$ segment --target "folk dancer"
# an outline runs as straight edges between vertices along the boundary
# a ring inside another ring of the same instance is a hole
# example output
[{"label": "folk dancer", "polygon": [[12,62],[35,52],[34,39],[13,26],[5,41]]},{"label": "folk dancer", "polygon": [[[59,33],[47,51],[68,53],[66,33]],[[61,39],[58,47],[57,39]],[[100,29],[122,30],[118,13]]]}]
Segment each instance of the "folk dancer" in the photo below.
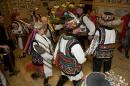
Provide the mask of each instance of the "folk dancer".
[{"label": "folk dancer", "polygon": [[59,77],[59,81],[58,81],[56,86],[63,86],[67,80],[73,81],[74,86],[77,86],[77,82],[78,84],[83,76],[83,72],[81,66],[86,60],[85,55],[81,46],[79,42],[74,35],[75,34],[77,34],[73,32],[74,29],[77,25],[77,23],[73,17],[68,17],[65,23],[65,33],[59,40],[55,49],[54,56],[54,65],[55,63],[57,67],[60,68],[61,74],[60,79]]},{"label": "folk dancer", "polygon": [[[32,58],[33,56],[32,61],[33,63],[36,67],[36,71],[37,73],[32,74],[33,79],[34,78],[37,77],[38,72],[39,73],[45,76],[44,81],[44,86],[52,86],[48,83],[49,81],[49,77],[53,76],[52,75],[52,65],[51,61],[53,58],[53,48],[51,42],[47,37],[46,35],[47,29],[47,25],[42,23],[43,22],[38,22],[36,23],[35,23],[34,27],[36,30],[36,34],[33,42],[32,43],[33,49],[31,49],[35,51],[36,52],[32,52]],[[40,71],[39,69],[40,67]]]},{"label": "folk dancer", "polygon": [[78,12],[78,16],[80,17],[76,17],[73,13],[69,12],[69,15],[73,17],[77,20],[78,26],[79,27],[81,27],[76,29],[75,28],[74,32],[78,31],[80,33],[76,34],[79,35],[77,37],[81,43],[82,46],[85,51],[85,40],[87,40],[87,36],[89,40],[92,40],[93,36],[95,32],[95,26],[93,22],[87,17],[88,16],[83,14],[83,9],[81,8],[77,8],[81,11]]},{"label": "folk dancer", "polygon": [[121,22],[121,20],[119,19],[115,20],[114,17],[113,13],[109,12],[104,12],[104,15],[103,13],[102,17],[99,18],[98,23],[100,24],[97,30],[96,31],[96,32],[89,48],[87,49],[86,54],[92,54],[94,55],[93,62],[93,71],[95,72],[99,72],[101,71],[102,63],[103,65],[103,72],[105,72],[110,71],[111,67],[112,59],[113,55],[113,51],[115,47],[116,37],[116,32],[114,28],[115,25],[119,25]]},{"label": "folk dancer", "polygon": [[17,41],[19,49],[23,50],[21,49],[23,49],[26,42],[26,39],[29,33],[29,29],[28,28],[29,24],[26,23],[20,19],[20,14],[19,13],[15,13],[12,17],[12,26],[13,28],[12,33],[16,35],[17,39]]}]

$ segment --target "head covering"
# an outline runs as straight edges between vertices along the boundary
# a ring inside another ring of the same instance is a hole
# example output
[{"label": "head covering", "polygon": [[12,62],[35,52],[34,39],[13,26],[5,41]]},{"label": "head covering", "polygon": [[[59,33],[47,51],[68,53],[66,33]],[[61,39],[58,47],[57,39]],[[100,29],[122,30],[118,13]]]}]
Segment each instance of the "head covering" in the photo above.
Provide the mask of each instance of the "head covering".
[{"label": "head covering", "polygon": [[65,17],[65,19],[64,30],[67,32],[65,33],[74,34],[72,33],[75,28],[77,27],[77,23],[74,17],[69,16]]},{"label": "head covering", "polygon": [[68,15],[65,19],[65,22],[70,22],[68,21],[74,20],[74,17],[72,17]]},{"label": "head covering", "polygon": [[121,20],[119,19],[115,19],[114,14],[110,12],[105,12],[98,18],[97,22],[99,25],[107,27],[111,27],[109,28],[111,29],[115,26],[120,24],[121,22]]},{"label": "head covering", "polygon": [[86,82],[87,86],[111,86],[109,81],[105,79],[105,75],[100,73],[92,73],[89,75],[88,76],[86,80]]},{"label": "head covering", "polygon": [[112,21],[116,18],[114,18],[114,14],[110,12],[104,12],[102,16],[101,17],[103,20],[108,21]]},{"label": "head covering", "polygon": [[47,25],[42,23],[43,22],[36,22],[34,25],[34,27],[36,30],[45,29],[47,28]]}]

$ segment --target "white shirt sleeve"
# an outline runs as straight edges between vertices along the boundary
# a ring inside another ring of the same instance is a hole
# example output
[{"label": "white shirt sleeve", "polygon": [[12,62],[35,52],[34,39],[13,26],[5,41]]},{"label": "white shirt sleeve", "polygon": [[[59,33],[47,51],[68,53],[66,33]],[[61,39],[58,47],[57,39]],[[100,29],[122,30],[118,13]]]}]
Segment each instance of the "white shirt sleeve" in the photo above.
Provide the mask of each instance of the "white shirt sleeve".
[{"label": "white shirt sleeve", "polygon": [[99,43],[99,31],[96,31],[95,35],[94,36],[93,40],[92,40],[90,45],[86,52],[87,55],[93,54],[93,53],[97,47]]},{"label": "white shirt sleeve", "polygon": [[89,35],[94,35],[95,31],[95,26],[93,22],[86,16],[84,16],[83,19],[83,21],[86,25],[89,30],[88,36]]},{"label": "white shirt sleeve", "polygon": [[62,24],[61,24],[57,25],[55,25],[55,30],[59,30],[64,27],[63,26]]},{"label": "white shirt sleeve", "polygon": [[58,42],[55,49],[54,54],[54,59],[56,59],[57,52],[59,48],[59,42]]},{"label": "white shirt sleeve", "polygon": [[83,50],[79,44],[74,45],[71,49],[71,52],[75,57],[77,59],[78,63],[82,64],[83,63],[86,61],[85,54],[83,51]]}]

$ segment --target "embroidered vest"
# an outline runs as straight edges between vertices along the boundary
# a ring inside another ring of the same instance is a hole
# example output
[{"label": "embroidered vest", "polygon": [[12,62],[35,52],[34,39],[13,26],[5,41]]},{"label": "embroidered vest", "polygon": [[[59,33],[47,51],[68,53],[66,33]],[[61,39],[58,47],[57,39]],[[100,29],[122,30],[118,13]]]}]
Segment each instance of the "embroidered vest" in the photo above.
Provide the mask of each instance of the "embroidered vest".
[{"label": "embroidered vest", "polygon": [[112,56],[113,51],[115,47],[115,43],[104,44],[105,40],[106,40],[105,37],[106,34],[105,31],[106,28],[102,27],[98,29],[99,33],[99,44],[96,50],[95,55],[96,53],[96,58],[111,58]]},{"label": "embroidered vest", "polygon": [[14,31],[18,31],[17,32],[16,34],[19,36],[23,36],[29,33],[28,29],[22,22],[18,21],[13,21],[13,23],[17,25],[17,29],[15,28],[14,27]]},{"label": "embroidered vest", "polygon": [[80,65],[74,55],[71,54],[71,49],[75,44],[79,44],[79,43],[76,39],[72,39],[70,40],[69,40],[66,46],[65,51],[65,56],[60,50],[60,42],[59,45],[59,49],[57,53],[56,60],[58,60],[56,65],[60,68],[61,71],[67,75],[74,76],[78,74],[81,70],[82,66],[81,68],[81,63]]}]

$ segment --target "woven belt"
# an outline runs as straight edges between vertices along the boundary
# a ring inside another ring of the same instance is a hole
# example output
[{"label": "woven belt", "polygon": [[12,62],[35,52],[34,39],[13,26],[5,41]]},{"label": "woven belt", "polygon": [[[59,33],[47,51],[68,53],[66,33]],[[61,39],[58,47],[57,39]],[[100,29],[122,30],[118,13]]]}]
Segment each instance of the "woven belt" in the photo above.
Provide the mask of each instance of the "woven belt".
[{"label": "woven belt", "polygon": [[99,45],[99,48],[104,49],[111,49],[115,48],[115,43],[111,44],[107,44]]}]

